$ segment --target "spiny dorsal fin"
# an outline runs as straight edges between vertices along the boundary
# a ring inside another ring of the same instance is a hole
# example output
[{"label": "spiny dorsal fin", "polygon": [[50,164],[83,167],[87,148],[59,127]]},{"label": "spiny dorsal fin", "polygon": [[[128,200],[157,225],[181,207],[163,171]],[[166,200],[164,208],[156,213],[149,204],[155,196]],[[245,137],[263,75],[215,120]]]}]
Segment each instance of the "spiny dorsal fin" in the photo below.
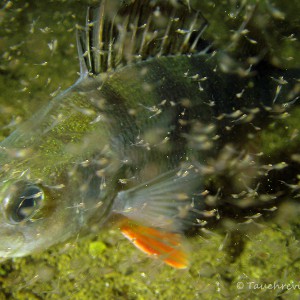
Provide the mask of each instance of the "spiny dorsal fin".
[{"label": "spiny dorsal fin", "polygon": [[189,54],[195,52],[202,33],[207,25],[206,21],[198,11],[191,11],[185,6],[170,0],[137,0],[133,1],[129,4],[123,4],[116,14],[112,14],[112,12],[108,5],[109,1],[102,0],[100,7],[88,9],[85,28],[79,28],[77,34],[77,43],[80,60],[81,76],[86,74],[93,75],[113,70],[122,66],[149,58],[170,55]]}]

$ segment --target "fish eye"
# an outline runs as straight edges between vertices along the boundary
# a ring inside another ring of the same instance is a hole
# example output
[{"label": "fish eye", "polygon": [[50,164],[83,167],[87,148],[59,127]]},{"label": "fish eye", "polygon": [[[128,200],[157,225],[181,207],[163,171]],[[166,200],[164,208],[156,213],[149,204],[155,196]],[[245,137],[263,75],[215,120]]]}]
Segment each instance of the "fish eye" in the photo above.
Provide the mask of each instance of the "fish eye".
[{"label": "fish eye", "polygon": [[39,186],[31,184],[20,182],[22,183],[15,184],[8,194],[5,200],[5,205],[7,208],[6,212],[7,216],[12,222],[17,223],[31,219],[40,209],[43,203],[44,196],[44,192]]}]

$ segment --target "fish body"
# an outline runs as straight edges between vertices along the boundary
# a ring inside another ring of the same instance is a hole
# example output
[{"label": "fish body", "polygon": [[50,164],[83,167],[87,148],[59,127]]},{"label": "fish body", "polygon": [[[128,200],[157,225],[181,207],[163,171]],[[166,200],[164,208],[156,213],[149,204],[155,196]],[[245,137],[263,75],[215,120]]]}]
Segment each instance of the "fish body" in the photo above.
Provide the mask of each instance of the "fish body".
[{"label": "fish body", "polygon": [[[205,206],[201,194],[204,190],[203,184],[204,166],[208,158],[213,157],[221,146],[236,138],[247,123],[239,119],[229,133],[224,129],[232,122],[232,114],[258,108],[251,118],[268,113],[263,108],[271,105],[275,95],[267,87],[273,84],[269,76],[243,76],[237,72],[223,71],[224,54],[198,50],[201,34],[206,23],[199,12],[191,12],[186,8],[168,1],[135,1],[113,15],[106,9],[107,1],[102,1],[98,8],[89,9],[86,27],[78,29],[77,38],[81,72],[78,81],[68,89],[53,99],[0,143],[1,177],[0,195],[1,201],[0,228],[1,241],[0,252],[1,257],[14,257],[27,255],[63,241],[94,224],[102,224],[114,215],[121,218],[119,225],[124,235],[143,251],[162,258],[169,265],[180,268],[186,267],[188,263],[181,239],[183,231],[195,223]],[[275,101],[284,103],[289,101],[292,80],[283,88]]]}]

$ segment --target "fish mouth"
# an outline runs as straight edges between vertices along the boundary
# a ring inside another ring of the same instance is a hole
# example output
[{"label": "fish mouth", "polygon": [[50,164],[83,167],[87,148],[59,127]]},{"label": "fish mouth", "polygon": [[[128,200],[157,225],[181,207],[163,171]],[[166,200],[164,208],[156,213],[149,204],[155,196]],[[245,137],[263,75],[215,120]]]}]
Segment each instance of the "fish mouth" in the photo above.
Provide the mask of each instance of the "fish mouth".
[{"label": "fish mouth", "polygon": [[13,257],[20,256],[20,253],[18,256],[19,250],[19,249],[24,245],[25,239],[23,234],[19,232],[14,229],[5,228],[0,230],[0,259],[3,258],[8,258]]}]

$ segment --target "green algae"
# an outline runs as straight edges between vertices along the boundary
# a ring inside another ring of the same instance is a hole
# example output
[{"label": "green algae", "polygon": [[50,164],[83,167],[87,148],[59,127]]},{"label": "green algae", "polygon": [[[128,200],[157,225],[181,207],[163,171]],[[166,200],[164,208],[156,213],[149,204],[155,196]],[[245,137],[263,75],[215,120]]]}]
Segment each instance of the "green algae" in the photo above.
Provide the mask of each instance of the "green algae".
[{"label": "green algae", "polygon": [[227,1],[220,1],[210,0],[206,1],[190,0],[185,0],[193,7],[199,9],[209,21],[210,26],[205,33],[205,37],[213,42],[218,47],[230,52],[238,57],[249,58],[247,57],[261,56],[272,64],[281,68],[288,68],[299,67],[300,63],[300,42],[296,35],[299,30],[300,24],[299,14],[300,6],[299,1],[295,0],[291,0],[287,5],[283,0],[265,1],[249,0]]},{"label": "green algae", "polygon": [[89,254],[93,257],[98,258],[96,257],[101,257],[107,247],[106,246],[102,241],[94,241],[96,242],[91,242],[89,245]]},{"label": "green algae", "polygon": [[294,109],[282,119],[276,120],[268,125],[261,133],[261,144],[262,150],[267,156],[274,157],[284,157],[288,158],[292,153],[298,153],[300,144],[299,138],[300,126],[300,111],[299,107],[297,107]]},{"label": "green algae", "polygon": [[[291,200],[291,195],[283,199],[275,212],[268,218],[261,217],[249,223],[247,218],[231,219],[221,215],[220,225],[209,227],[189,238],[191,257],[191,265],[188,270],[178,271],[149,258],[135,249],[128,241],[123,238],[117,229],[94,229],[95,233],[84,237],[79,236],[64,244],[53,247],[47,251],[22,258],[16,258],[2,263],[0,269],[0,299],[171,299],[275,299],[299,299],[300,291],[296,286],[300,280],[300,247],[299,204]],[[11,8],[0,11],[1,34],[4,38],[0,40],[1,61],[0,66],[0,98],[1,126],[12,124],[1,131],[1,138],[7,136],[21,120],[28,118],[34,110],[43,105],[59,87],[66,88],[76,80],[78,71],[74,35],[74,22],[83,23],[86,1],[50,1],[46,4],[41,1],[12,1]],[[260,136],[262,151],[270,157],[278,157],[278,162],[282,161],[284,153],[287,157],[299,152],[299,142],[289,143],[295,129],[299,128],[299,109],[295,109],[290,117],[272,123]],[[221,40],[226,41],[228,32],[226,27],[213,24],[220,24],[220,20],[214,17],[215,12],[203,10],[212,25],[210,32],[217,32]],[[252,282],[259,284],[272,284],[276,282],[287,284],[295,284],[295,289],[279,288],[250,288]],[[278,57],[295,55],[295,51],[280,46],[276,52]],[[55,50],[51,50],[48,45],[57,39],[57,46]],[[288,12],[292,14],[292,5],[286,5]],[[225,9],[221,6],[217,6],[219,12]],[[270,39],[270,43],[274,42],[276,36]],[[299,165],[295,164],[295,168],[299,171]]]},{"label": "green algae", "polygon": [[[239,257],[232,257],[229,251],[221,249],[224,244],[224,235],[214,232],[205,237],[192,238],[192,265],[189,270],[181,271],[174,270],[148,258],[135,250],[133,246],[121,239],[118,232],[114,230],[110,230],[97,237],[82,238],[79,242],[73,242],[63,246],[55,247],[45,253],[15,260],[9,263],[11,269],[5,276],[1,276],[2,292],[14,299],[95,299],[152,299],[169,299],[173,297],[177,299],[222,299],[227,296],[233,299],[260,297],[268,297],[282,295],[284,299],[291,299],[300,293],[296,290],[283,291],[279,289],[268,290],[247,288],[251,282],[255,282],[260,284],[277,282],[297,284],[299,279],[299,244],[295,245],[294,235],[291,229],[282,231],[278,226],[266,224],[259,234],[245,237],[242,233],[239,239],[247,239],[244,243],[244,248]],[[96,257],[89,252],[96,244],[101,245],[101,255]],[[239,281],[245,285],[244,289],[237,288]],[[226,243],[231,243],[228,238]]]}]

